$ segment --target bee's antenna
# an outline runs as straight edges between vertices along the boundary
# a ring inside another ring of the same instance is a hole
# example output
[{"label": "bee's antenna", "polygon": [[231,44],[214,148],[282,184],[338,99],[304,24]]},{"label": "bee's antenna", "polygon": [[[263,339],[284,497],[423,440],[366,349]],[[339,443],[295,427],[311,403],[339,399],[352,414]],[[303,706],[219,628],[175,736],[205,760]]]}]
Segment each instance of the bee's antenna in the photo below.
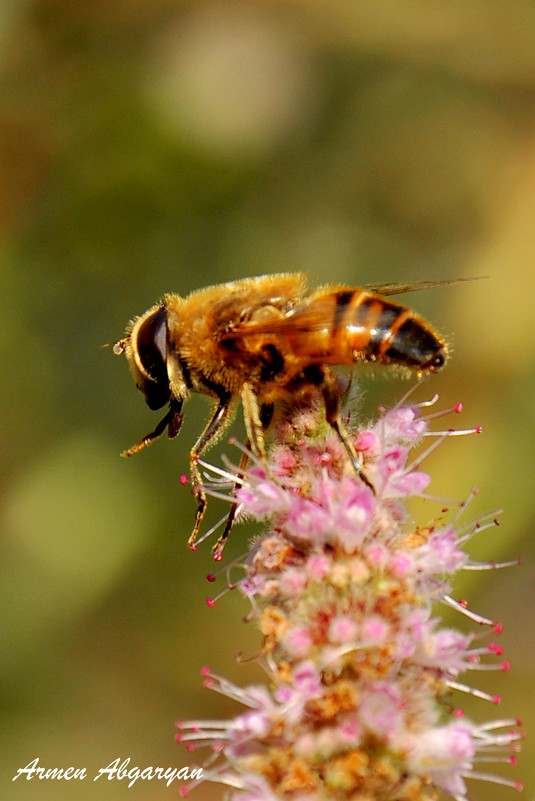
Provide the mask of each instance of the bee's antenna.
[{"label": "bee's antenna", "polygon": [[113,344],[113,351],[114,355],[120,355],[124,354],[128,340],[126,339],[122,339],[112,343],[107,343],[100,347],[108,347]]}]

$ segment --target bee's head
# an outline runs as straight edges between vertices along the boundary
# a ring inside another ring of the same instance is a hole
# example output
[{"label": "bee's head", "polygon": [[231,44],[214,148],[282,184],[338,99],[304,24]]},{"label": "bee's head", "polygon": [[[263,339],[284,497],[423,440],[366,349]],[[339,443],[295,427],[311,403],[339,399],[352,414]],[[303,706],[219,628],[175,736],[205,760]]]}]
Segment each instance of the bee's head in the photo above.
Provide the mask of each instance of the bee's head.
[{"label": "bee's head", "polygon": [[138,389],[142,392],[149,407],[153,410],[160,409],[171,400],[172,395],[169,381],[168,366],[167,308],[163,305],[159,305],[152,308],[140,317],[134,319],[128,326],[125,338],[114,344],[114,354],[120,354],[125,353],[133,376]]},{"label": "bee's head", "polygon": [[167,412],[154,431],[144,437],[136,444],[123,452],[123,456],[130,456],[140,451],[167,430],[169,438],[175,438],[180,430],[183,418],[181,410],[183,402],[188,393],[177,353],[170,345],[168,326],[168,309],[163,301],[129,323],[124,338],[115,343],[113,350],[116,355],[125,354],[137,387],[142,393],[149,407],[154,411],[169,403]]}]

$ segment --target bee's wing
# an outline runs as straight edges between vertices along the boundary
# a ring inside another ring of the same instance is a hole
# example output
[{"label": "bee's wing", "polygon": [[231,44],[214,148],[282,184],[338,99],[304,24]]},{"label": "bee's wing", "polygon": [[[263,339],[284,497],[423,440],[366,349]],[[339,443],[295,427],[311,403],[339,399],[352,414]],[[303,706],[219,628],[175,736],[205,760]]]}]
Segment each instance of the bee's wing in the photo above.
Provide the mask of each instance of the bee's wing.
[{"label": "bee's wing", "polygon": [[406,283],[388,283],[368,285],[358,288],[332,287],[323,294],[313,294],[306,300],[283,316],[265,320],[249,320],[241,323],[219,335],[222,341],[246,339],[247,337],[264,333],[292,337],[303,335],[328,328],[332,323],[335,306],[341,307],[339,296],[343,295],[345,304],[349,303],[352,293],[366,292],[387,296],[479,279],[475,278],[456,279],[434,280]]},{"label": "bee's wing", "polygon": [[476,277],[451,279],[418,281],[407,283],[400,283],[394,282],[378,284],[365,284],[362,288],[370,292],[374,292],[381,295],[386,296],[444,286],[471,281],[479,280],[487,276],[478,276]]},{"label": "bee's wing", "polygon": [[[329,292],[324,295],[312,297],[288,312],[282,316],[266,320],[255,320],[245,321],[221,335],[220,340],[224,341],[245,339],[250,336],[265,334],[271,334],[288,337],[293,339],[311,333],[329,328],[332,324],[336,303],[336,292]],[[353,291],[360,293],[361,289],[343,291],[349,297]]]},{"label": "bee's wing", "polygon": [[350,303],[354,293],[358,294],[363,292],[386,296],[459,283],[479,279],[475,278],[434,280],[406,283],[389,283],[366,285],[358,288],[332,287],[323,294],[313,294],[301,304],[297,306],[282,316],[269,319],[244,321],[220,335],[221,341],[244,340],[251,336],[263,334],[272,334],[295,340],[318,331],[327,329],[331,326],[336,314],[346,305]]}]

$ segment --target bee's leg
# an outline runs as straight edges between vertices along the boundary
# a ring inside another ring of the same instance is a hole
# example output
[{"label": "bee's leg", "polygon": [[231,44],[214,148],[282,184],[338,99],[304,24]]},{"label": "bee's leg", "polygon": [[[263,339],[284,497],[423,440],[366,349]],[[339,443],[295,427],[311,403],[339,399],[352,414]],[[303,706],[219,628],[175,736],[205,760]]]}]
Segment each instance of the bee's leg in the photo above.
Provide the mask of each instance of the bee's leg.
[{"label": "bee's leg", "polygon": [[263,460],[265,459],[264,427],[261,420],[261,413],[258,399],[250,384],[246,382],[242,388],[241,395],[246,431],[250,447],[254,455]]},{"label": "bee's leg", "polygon": [[231,396],[226,393],[219,396],[217,407],[202,433],[190,452],[190,469],[192,485],[192,490],[198,504],[195,518],[194,527],[188,541],[189,547],[193,546],[197,538],[202,520],[207,506],[207,501],[198,461],[204,451],[216,441],[230,421],[234,410],[234,406],[231,401]]},{"label": "bee's leg", "polygon": [[334,376],[330,371],[326,371],[324,375],[324,379],[322,383],[322,391],[325,407],[326,420],[336,433],[344,447],[349,458],[356,472],[365,484],[375,493],[375,489],[363,470],[354,446],[340,419],[340,394]]},{"label": "bee's leg", "polygon": [[[233,525],[239,503],[235,500],[232,505],[226,521],[224,531],[218,539],[212,550],[214,558],[220,558],[225,545]],[[262,430],[262,438],[264,433],[271,423],[274,411],[274,404],[261,404],[259,412],[259,420]],[[238,473],[238,478],[242,478],[245,472],[249,459],[248,450],[251,446],[249,438],[245,444],[246,450],[243,454],[240,463]],[[235,493],[240,484],[237,480],[233,492]]]},{"label": "bee's leg", "polygon": [[128,457],[137,453],[150,444],[156,439],[162,435],[167,427],[169,439],[173,439],[179,433],[183,418],[181,411],[182,405],[182,401],[172,400],[168,411],[162,420],[159,422],[154,431],[144,436],[138,443],[122,452],[122,456]]},{"label": "bee's leg", "polygon": [[[238,502],[234,499],[225,523],[225,527],[221,535],[216,542],[212,549],[212,554],[215,560],[221,559],[222,553],[231,530],[233,526],[238,506]],[[244,475],[245,470],[249,461],[249,454],[246,450],[242,455],[239,466],[237,477],[240,478]],[[240,484],[236,481],[233,490],[234,495]],[[245,447],[249,449],[249,439],[245,443]]]}]

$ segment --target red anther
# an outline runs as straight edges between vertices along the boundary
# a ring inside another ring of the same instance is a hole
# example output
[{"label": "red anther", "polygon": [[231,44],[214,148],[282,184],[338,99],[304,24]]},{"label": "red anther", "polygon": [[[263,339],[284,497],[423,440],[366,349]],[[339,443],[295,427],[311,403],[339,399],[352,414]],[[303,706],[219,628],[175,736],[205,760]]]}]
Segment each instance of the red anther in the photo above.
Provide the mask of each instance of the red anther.
[{"label": "red anther", "polygon": [[503,648],[500,646],[494,643],[490,643],[488,647],[489,651],[497,655],[502,655],[503,653]]},{"label": "red anther", "polygon": [[215,604],[215,603],[214,599],[209,597],[209,598],[206,599],[206,603],[209,608],[213,608]]},{"label": "red anther", "polygon": [[497,695],[495,695],[494,697],[493,695],[492,701],[495,705],[499,705],[501,702],[501,696]]},{"label": "red anther", "polygon": [[481,425],[475,428],[475,433],[479,434],[482,433],[483,429]]},{"label": "red anther", "polygon": [[212,583],[216,581],[216,577],[215,574],[208,574],[206,577],[207,581],[211,582]]},{"label": "red anther", "polygon": [[463,717],[464,715],[464,711],[461,709],[458,709],[454,710],[454,717],[459,718]]},{"label": "red anther", "polygon": [[175,735],[175,741],[178,743],[182,742],[182,735],[178,733],[178,734]]},{"label": "red anther", "polygon": [[188,788],[186,787],[181,787],[179,791],[182,796],[185,797],[188,793]]},{"label": "red anther", "polygon": [[455,405],[454,410],[455,413],[460,413],[463,411],[463,407],[461,402],[460,402]]},{"label": "red anther", "polygon": [[514,785],[514,789],[519,792],[522,792],[523,790],[523,785],[521,782],[517,781]]},{"label": "red anther", "polygon": [[211,672],[211,668],[207,665],[206,665],[201,668],[200,673],[202,675],[209,675]]},{"label": "red anther", "polygon": [[197,546],[196,543],[193,543],[189,544],[189,547],[192,552],[194,552],[197,550]]},{"label": "red anther", "polygon": [[189,479],[187,475],[183,474],[180,478],[180,483],[183,485],[185,485],[189,483]]},{"label": "red anther", "polygon": [[516,766],[518,762],[518,760],[516,756],[510,756],[508,762],[509,760],[509,764]]},{"label": "red anther", "polygon": [[498,634],[498,635],[502,633],[503,631],[503,626],[501,623],[497,622],[494,625],[494,633]]},{"label": "red anther", "polygon": [[502,663],[502,668],[504,672],[507,672],[510,668],[510,661],[506,660]]},{"label": "red anther", "polygon": [[464,608],[468,608],[468,601],[465,599],[460,599],[459,601],[459,605]]},{"label": "red anther", "polygon": [[214,561],[218,562],[222,561],[222,554],[221,552],[217,552],[213,554]]}]

